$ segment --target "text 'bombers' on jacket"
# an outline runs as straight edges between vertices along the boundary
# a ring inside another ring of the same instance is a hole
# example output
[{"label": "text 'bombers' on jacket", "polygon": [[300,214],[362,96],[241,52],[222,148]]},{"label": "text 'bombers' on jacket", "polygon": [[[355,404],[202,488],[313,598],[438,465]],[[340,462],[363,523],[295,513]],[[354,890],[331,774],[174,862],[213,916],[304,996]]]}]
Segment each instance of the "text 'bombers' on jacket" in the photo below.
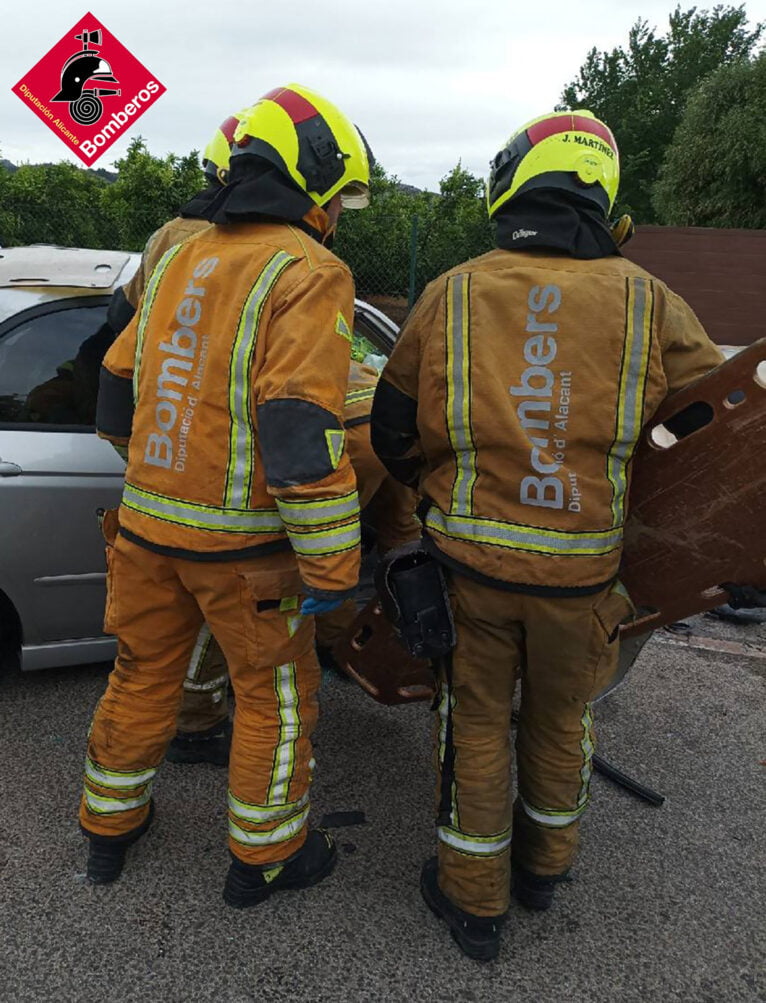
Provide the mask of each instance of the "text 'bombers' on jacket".
[{"label": "text 'bombers' on jacket", "polygon": [[699,378],[723,360],[689,307],[660,281],[621,256],[584,261],[547,252],[494,250],[441,276],[427,287],[406,325],[380,380],[373,406],[372,445],[396,478],[420,489],[428,502],[425,530],[441,555],[501,585],[562,595],[599,589],[616,575],[620,559],[632,454],[641,430],[666,395]]},{"label": "text 'bombers' on jacket", "polygon": [[115,291],[108,309],[107,320],[113,330],[117,335],[126,327],[135,313],[153,269],[166,251],[209,226],[208,221],[200,218],[187,218],[179,216],[170,220],[152,234],[146,243],[139,266],[130,281]]},{"label": "text 'bombers' on jacket", "polygon": [[104,358],[97,421],[98,433],[118,444],[130,443],[120,521],[124,536],[160,553],[200,560],[227,560],[293,548],[308,592],[320,597],[349,595],[357,583],[359,562],[359,511],[354,475],[347,455],[342,418],[349,366],[355,289],[348,268],[327,249],[286,223],[209,226],[165,252],[152,274],[136,314]]}]

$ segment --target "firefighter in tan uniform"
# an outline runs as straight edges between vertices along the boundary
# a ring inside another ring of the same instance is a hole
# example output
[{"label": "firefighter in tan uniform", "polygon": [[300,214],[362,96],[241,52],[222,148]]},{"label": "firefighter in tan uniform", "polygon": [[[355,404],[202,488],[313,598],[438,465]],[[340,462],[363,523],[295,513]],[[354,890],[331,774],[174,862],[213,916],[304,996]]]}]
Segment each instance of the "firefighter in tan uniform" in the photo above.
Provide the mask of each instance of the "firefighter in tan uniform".
[{"label": "firefighter in tan uniform", "polygon": [[[447,272],[427,287],[410,318],[381,377],[373,406],[372,444],[393,474],[425,496],[425,544],[448,571],[457,632],[457,647],[441,665],[438,725],[438,856],[424,864],[420,890],[465,952],[485,961],[498,954],[500,923],[508,907],[513,863],[515,895],[529,908],[547,909],[575,854],[578,824],[588,804],[593,737],[591,702],[614,673],[619,623],[631,615],[631,602],[617,579],[633,452],[644,425],[665,397],[714,368],[722,359],[688,306],[665,285],[620,255],[606,221],[619,185],[618,150],[611,131],[586,111],[546,115],[519,130],[491,162],[488,210],[497,227],[497,249]],[[521,711],[516,743],[518,794],[512,806],[510,720],[516,678],[521,679]]]},{"label": "firefighter in tan uniform", "polygon": [[144,249],[139,267],[129,282],[117,289],[111,299],[107,314],[107,321],[115,334],[119,334],[127,325],[135,313],[153,269],[166,251],[211,225],[205,214],[228,180],[231,148],[235,131],[239,123],[251,110],[247,108],[226,118],[217,129],[202,154],[202,166],[207,186],[195,195],[180,211],[179,215],[166,223],[151,235]]},{"label": "firefighter in tan uniform", "polygon": [[[251,109],[247,108],[226,118],[219,126],[203,151],[202,166],[207,185],[181,208],[179,215],[169,221],[152,234],[144,249],[139,267],[129,282],[114,293],[107,314],[108,325],[118,335],[133,317],[153,270],[166,251],[211,225],[205,214],[228,180],[231,148],[237,126]],[[184,685],[184,696],[179,715],[178,726],[180,730],[194,732],[193,738],[181,742],[177,749],[175,738],[169,747],[167,758],[175,762],[202,761],[226,765],[229,759],[231,727],[226,707],[228,676],[223,655],[208,629],[203,626],[195,645]],[[127,448],[116,445],[118,452],[127,460]],[[109,516],[105,525],[115,525],[113,517]]]},{"label": "firefighter in tan uniform", "polygon": [[[352,360],[343,417],[348,455],[356,477],[360,511],[364,511],[375,531],[378,551],[382,553],[419,537],[422,528],[415,514],[417,499],[416,493],[391,477],[372,449],[370,438],[371,406],[379,375],[375,369]],[[225,766],[229,758],[228,674],[225,657],[210,630],[203,627],[194,650],[184,682],[184,693],[177,721],[178,732],[169,745],[165,758],[174,763],[192,764],[206,762]],[[349,597],[336,609],[316,616],[316,644],[323,663],[338,638],[344,634],[357,614],[356,602]]]},{"label": "firefighter in tan uniform", "polygon": [[121,873],[126,847],[147,830],[152,814],[151,783],[173,733],[188,662],[204,622],[210,625],[226,657],[237,699],[229,778],[229,842],[232,858],[223,897],[232,906],[254,905],[276,890],[314,885],[331,871],[337,853],[327,833],[306,829],[319,670],[313,644],[313,614],[335,607],[354,592],[359,568],[358,502],[341,419],[349,365],[354,290],[349,270],[321,243],[344,205],[360,207],[368,203],[369,159],[361,134],[334,105],[303,87],[292,85],[269,92],[237,127],[230,183],[210,205],[211,227],[165,252],[152,273],[137,312],[105,357],[97,420],[101,435],[130,447],[118,532],[110,549],[106,627],[118,636],[117,663],[95,714],[88,743],[80,824],[90,840],[88,875],[95,883],[112,881]]}]

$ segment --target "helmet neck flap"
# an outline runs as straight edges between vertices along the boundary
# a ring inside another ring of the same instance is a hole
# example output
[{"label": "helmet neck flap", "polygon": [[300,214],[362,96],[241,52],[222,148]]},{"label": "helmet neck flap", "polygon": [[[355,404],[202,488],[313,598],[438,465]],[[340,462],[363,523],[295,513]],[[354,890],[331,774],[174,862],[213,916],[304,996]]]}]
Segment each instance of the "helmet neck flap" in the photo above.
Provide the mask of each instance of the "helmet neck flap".
[{"label": "helmet neck flap", "polygon": [[228,185],[218,191],[201,216],[214,223],[225,224],[248,222],[272,222],[291,223],[298,226],[321,243],[330,227],[328,215],[319,207],[272,163],[258,156],[249,155],[232,158]]},{"label": "helmet neck flap", "polygon": [[578,259],[596,259],[620,253],[602,210],[593,201],[560,189],[535,188],[519,195],[502,207],[494,216],[497,246],[506,250],[523,250],[529,248],[543,248],[565,253]]}]

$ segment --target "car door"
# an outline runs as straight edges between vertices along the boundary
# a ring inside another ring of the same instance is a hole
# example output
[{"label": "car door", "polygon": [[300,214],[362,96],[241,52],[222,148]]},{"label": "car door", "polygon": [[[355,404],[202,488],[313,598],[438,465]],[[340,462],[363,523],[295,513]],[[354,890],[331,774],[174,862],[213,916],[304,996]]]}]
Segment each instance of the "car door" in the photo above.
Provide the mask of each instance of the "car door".
[{"label": "car door", "polygon": [[0,585],[20,615],[25,646],[101,635],[105,592],[104,550],[96,512],[119,504],[125,465],[108,443],[97,438],[94,427],[96,394],[101,359],[113,336],[104,323],[108,297],[83,295],[48,302],[18,313],[0,326]]}]

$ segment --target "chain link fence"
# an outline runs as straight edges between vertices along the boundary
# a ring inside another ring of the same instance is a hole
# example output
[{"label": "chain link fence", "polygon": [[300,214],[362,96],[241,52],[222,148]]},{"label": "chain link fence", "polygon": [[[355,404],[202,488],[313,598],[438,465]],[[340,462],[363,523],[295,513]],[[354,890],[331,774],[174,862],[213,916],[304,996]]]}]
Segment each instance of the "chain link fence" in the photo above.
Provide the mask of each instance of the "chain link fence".
[{"label": "chain link fence", "polygon": [[[348,213],[342,217],[333,249],[350,267],[355,279],[357,295],[376,306],[399,324],[403,323],[411,307],[426,284],[447,269],[494,246],[489,225],[471,221],[469,226],[441,218],[436,210],[426,218],[403,214]],[[30,201],[6,200],[0,207],[0,246],[18,246],[40,243],[102,249],[119,249],[119,232],[106,215],[62,202],[54,212]],[[157,221],[146,219],[146,240],[155,228]],[[140,221],[140,206],[134,221]]]}]

